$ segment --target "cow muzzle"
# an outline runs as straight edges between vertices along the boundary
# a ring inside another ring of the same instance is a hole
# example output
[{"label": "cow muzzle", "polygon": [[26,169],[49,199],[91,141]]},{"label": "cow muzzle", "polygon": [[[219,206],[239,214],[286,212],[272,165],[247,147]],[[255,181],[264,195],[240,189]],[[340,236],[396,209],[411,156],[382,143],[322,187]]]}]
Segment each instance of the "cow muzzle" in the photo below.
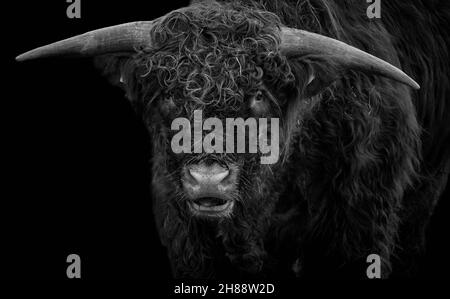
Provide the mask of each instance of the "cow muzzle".
[{"label": "cow muzzle", "polygon": [[238,169],[232,168],[224,167],[216,163],[209,165],[201,163],[184,167],[182,177],[182,183],[184,191],[188,199],[187,203],[191,211],[194,215],[201,216],[222,217],[231,215],[235,202],[233,195],[237,188],[237,181]]}]

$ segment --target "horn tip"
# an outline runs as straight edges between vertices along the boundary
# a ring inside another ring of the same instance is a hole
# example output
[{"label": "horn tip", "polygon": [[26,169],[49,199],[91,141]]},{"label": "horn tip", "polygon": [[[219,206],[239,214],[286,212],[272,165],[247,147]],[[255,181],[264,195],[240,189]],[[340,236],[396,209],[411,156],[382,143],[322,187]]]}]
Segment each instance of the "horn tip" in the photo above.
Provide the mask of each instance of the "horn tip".
[{"label": "horn tip", "polygon": [[415,90],[419,90],[421,87],[416,81],[407,75],[406,76],[406,80],[402,82],[406,84]]},{"label": "horn tip", "polygon": [[21,54],[15,57],[15,59],[17,62],[21,62],[26,60],[27,58],[25,54],[26,53],[22,54]]},{"label": "horn tip", "polygon": [[36,56],[33,50],[21,54],[15,57],[15,60],[19,62],[21,62],[33,59]]},{"label": "horn tip", "polygon": [[413,79],[412,86],[415,90],[419,90],[421,88],[419,84],[415,81]]}]

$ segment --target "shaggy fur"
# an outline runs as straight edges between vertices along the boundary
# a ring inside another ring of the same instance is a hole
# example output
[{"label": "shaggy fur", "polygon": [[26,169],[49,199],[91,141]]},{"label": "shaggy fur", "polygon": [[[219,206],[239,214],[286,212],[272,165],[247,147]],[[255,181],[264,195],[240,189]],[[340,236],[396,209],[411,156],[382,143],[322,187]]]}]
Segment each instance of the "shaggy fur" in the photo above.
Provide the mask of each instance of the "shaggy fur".
[{"label": "shaggy fur", "polygon": [[[276,1],[207,1],[167,14],[152,31],[154,47],[138,49],[133,57],[108,59],[107,74],[120,73],[129,99],[148,126],[153,142],[153,177],[152,186],[155,216],[162,241],[167,248],[175,277],[218,277],[234,275],[333,275],[355,264],[357,277],[365,277],[365,258],[374,252],[382,257],[384,278],[391,272],[392,259],[401,261],[407,245],[419,252],[423,245],[424,227],[440,194],[437,190],[446,184],[449,151],[442,147],[450,135],[443,123],[448,120],[449,72],[441,61],[448,61],[449,39],[440,26],[450,18],[450,10],[440,1],[412,4],[407,1],[383,2],[382,20],[368,20],[365,1],[334,1],[318,0]],[[170,121],[177,116],[191,117],[194,109],[201,109],[207,114],[219,117],[254,117],[248,109],[248,101],[262,88],[271,108],[263,117],[281,117],[283,129],[281,140],[284,155],[276,165],[259,165],[258,155],[174,155],[170,148]],[[280,54],[278,30],[281,24],[337,38],[400,67],[417,79],[423,89],[413,93],[408,87],[384,78],[349,70],[343,73],[328,57],[308,56],[288,59]],[[194,218],[187,212],[180,182],[179,167],[205,159],[238,164],[242,172],[239,178],[239,193],[235,194],[238,205],[232,217],[215,221]],[[307,83],[312,74],[316,77],[316,87],[309,92]],[[423,32],[423,28],[432,28],[434,34]],[[421,163],[421,151],[429,165]],[[437,127],[441,135],[431,135]],[[413,20],[423,26],[409,25]],[[421,137],[421,125],[427,133]],[[432,47],[425,52],[424,43]]]}]

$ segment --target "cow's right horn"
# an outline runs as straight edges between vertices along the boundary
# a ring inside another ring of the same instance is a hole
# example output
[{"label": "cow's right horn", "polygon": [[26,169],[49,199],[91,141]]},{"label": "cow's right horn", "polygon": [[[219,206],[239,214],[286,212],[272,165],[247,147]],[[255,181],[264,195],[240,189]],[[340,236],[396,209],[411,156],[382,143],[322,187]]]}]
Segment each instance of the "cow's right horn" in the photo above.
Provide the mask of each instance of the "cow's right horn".
[{"label": "cow's right horn", "polygon": [[108,53],[131,52],[137,48],[143,46],[147,47],[151,46],[150,30],[154,25],[155,21],[141,21],[122,24],[95,30],[60,41],[31,50],[16,57],[16,61],[21,61],[56,56],[94,56]]}]

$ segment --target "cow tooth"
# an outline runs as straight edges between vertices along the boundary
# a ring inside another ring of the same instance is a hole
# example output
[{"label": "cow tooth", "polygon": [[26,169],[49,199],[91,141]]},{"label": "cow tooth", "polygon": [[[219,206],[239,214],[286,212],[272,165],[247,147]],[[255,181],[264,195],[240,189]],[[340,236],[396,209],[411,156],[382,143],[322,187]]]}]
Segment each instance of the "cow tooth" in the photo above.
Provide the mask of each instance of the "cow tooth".
[{"label": "cow tooth", "polygon": [[225,209],[228,204],[228,202],[222,205],[212,207],[213,210],[216,211],[221,211]]}]

